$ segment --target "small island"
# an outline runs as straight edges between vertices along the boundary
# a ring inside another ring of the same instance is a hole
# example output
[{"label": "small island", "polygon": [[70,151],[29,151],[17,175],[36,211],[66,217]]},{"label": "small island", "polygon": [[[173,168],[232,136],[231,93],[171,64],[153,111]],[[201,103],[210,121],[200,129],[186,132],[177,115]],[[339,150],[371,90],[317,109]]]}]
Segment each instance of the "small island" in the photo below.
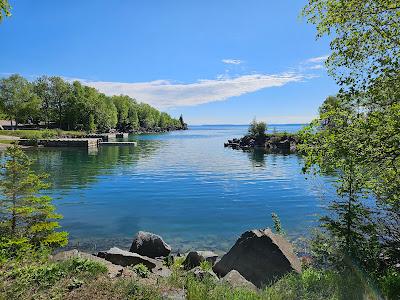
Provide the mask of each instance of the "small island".
[{"label": "small island", "polygon": [[297,145],[299,142],[299,138],[296,133],[278,132],[270,133],[266,133],[267,129],[267,126],[265,122],[259,122],[254,119],[249,127],[248,134],[239,139],[238,138],[234,138],[223,144],[226,147],[230,147],[233,149],[240,149],[246,151],[254,149],[265,149],[266,152],[288,154],[297,152]]}]

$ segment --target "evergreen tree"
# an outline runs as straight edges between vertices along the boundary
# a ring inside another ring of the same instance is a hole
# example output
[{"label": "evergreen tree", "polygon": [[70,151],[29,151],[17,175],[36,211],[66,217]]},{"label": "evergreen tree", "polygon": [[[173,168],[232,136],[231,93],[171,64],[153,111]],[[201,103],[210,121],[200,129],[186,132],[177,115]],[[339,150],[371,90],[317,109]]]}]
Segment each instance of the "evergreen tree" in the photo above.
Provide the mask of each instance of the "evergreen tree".
[{"label": "evergreen tree", "polygon": [[3,195],[0,201],[0,222],[2,240],[0,244],[0,248],[4,248],[5,244],[9,245],[22,244],[26,246],[35,248],[40,247],[54,247],[65,246],[67,243],[67,233],[55,231],[60,227],[57,220],[63,217],[55,212],[55,207],[52,203],[52,199],[48,196],[39,194],[43,189],[47,189],[49,185],[43,182],[45,175],[36,175],[31,169],[32,162],[18,145],[14,145],[6,149],[6,157],[5,162],[2,166],[2,178],[0,184],[0,189]]}]

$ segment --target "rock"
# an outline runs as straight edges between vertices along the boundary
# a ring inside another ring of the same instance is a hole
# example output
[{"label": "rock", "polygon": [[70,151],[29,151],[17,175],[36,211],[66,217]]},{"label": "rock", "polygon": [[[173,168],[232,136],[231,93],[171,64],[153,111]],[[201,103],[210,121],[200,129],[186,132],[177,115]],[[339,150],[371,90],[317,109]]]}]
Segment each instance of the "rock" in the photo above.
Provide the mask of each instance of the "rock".
[{"label": "rock", "polygon": [[212,271],[210,271],[204,270],[199,267],[196,267],[189,271],[189,273],[192,273],[195,278],[199,280],[203,280],[208,277],[216,281],[218,281],[218,278],[216,274]]},{"label": "rock", "polygon": [[234,287],[239,287],[251,289],[255,290],[257,289],[255,285],[252,283],[246,280],[239,272],[235,270],[232,270],[222,278],[221,282],[227,283]]},{"label": "rock", "polygon": [[127,251],[119,249],[120,248],[113,247],[107,251],[98,253],[97,256],[106,260],[114,264],[122,266],[133,266],[141,263],[145,265],[149,270],[153,270],[154,268],[162,266],[162,262],[157,260],[134,253]]},{"label": "rock", "polygon": [[183,265],[185,270],[189,270],[195,267],[200,266],[200,263],[204,261],[208,261],[211,265],[212,266],[214,265],[216,260],[218,257],[218,255],[211,251],[192,251],[187,254],[187,255],[183,263]]},{"label": "rock", "polygon": [[107,268],[108,272],[108,277],[113,278],[121,276],[124,270],[124,269],[121,265],[116,265],[102,258],[87,253],[81,252],[75,249],[73,250],[65,251],[57,253],[51,258],[55,261],[60,261],[70,259],[70,258],[77,257],[90,260],[104,264]]},{"label": "rock", "polygon": [[256,286],[260,288],[267,284],[274,282],[284,275],[290,272],[301,272],[301,263],[293,251],[292,245],[281,236],[273,234],[270,229],[262,229],[244,232],[232,248],[222,258],[219,262],[214,265],[213,270],[219,277],[223,277],[232,270],[236,270],[247,280],[251,282]]},{"label": "rock", "polygon": [[133,241],[129,251],[152,258],[160,257],[164,257],[169,255],[171,251],[171,247],[163,241],[161,237],[155,234],[147,232],[139,231]]}]

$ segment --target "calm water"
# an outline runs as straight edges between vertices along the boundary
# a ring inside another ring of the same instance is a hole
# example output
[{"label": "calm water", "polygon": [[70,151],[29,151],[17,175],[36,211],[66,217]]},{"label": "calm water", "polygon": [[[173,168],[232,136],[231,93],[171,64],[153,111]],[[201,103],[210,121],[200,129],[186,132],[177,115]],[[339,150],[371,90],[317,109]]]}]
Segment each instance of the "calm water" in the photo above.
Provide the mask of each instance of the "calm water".
[{"label": "calm water", "polygon": [[[228,138],[241,137],[246,132],[247,126],[194,126],[190,130],[161,134],[130,136],[130,140],[138,141],[138,147],[122,146],[105,146],[90,154],[87,150],[65,148],[29,150],[29,154],[37,160],[35,168],[49,173],[54,188],[49,192],[55,199],[59,212],[64,215],[63,228],[70,232],[70,245],[90,249],[102,249],[111,246],[129,247],[133,235],[141,229],[162,235],[175,249],[183,251],[192,248],[206,248],[227,250],[241,233],[248,229],[271,226],[271,212],[275,212],[281,217],[284,228],[292,237],[307,234],[316,221],[332,191],[328,188],[327,179],[311,177],[307,179],[301,172],[302,159],[295,155],[277,155],[236,151],[222,146]],[[297,132],[301,125],[276,126],[277,131]]]}]

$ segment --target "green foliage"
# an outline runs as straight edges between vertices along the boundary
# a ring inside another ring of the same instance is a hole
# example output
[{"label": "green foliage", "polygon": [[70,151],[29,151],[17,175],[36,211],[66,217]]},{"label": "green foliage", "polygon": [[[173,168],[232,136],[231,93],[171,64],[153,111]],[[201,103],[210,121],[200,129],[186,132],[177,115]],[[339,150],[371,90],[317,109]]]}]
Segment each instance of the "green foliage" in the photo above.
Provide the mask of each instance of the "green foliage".
[{"label": "green foliage", "polygon": [[267,299],[305,299],[303,300],[312,299],[380,299],[379,295],[376,294],[371,287],[371,284],[358,274],[352,271],[348,271],[340,273],[332,271],[322,271],[310,268],[308,268],[299,275],[297,274],[288,274],[273,285],[266,288]]},{"label": "green foliage", "polygon": [[275,232],[279,234],[284,235],[285,233],[282,227],[280,218],[279,217],[276,213],[271,213],[271,217],[274,224],[274,228]]},{"label": "green foliage", "polygon": [[40,264],[33,260],[23,265],[16,265],[1,272],[0,277],[5,285],[2,289],[3,296],[9,299],[17,299],[20,297],[30,297],[34,294],[47,293],[45,292],[61,282],[69,289],[72,289],[81,286],[85,281],[96,277],[107,272],[107,268],[100,263],[89,260],[78,258],[73,258],[65,261],[57,262],[50,262],[43,260]]},{"label": "green foliage", "polygon": [[43,123],[48,127],[57,127],[64,130],[81,130],[107,132],[111,129],[116,127],[120,130],[128,131],[143,128],[147,130],[168,129],[181,129],[185,128],[178,119],[174,119],[166,113],[161,113],[156,109],[147,104],[138,103],[133,99],[124,95],[109,97],[88,86],[83,86],[80,82],[76,81],[71,84],[60,77],[54,77],[43,76],[31,83],[19,75],[14,75],[0,80],[0,111],[10,119],[15,120],[16,124],[30,122],[36,124]]},{"label": "green foliage", "polygon": [[303,9],[303,14],[309,22],[316,25],[318,38],[327,35],[332,36],[330,45],[332,51],[327,63],[329,73],[335,78],[339,84],[358,89],[368,86],[370,81],[384,73],[391,72],[399,67],[400,61],[400,4],[399,0],[308,0],[308,5]]},{"label": "green foliage", "polygon": [[0,23],[4,17],[7,17],[11,16],[10,9],[11,8],[8,2],[8,0],[0,0]]},{"label": "green foliage", "polygon": [[42,195],[38,195],[40,191],[50,186],[42,181],[47,177],[44,175],[36,175],[30,168],[32,162],[22,150],[16,144],[6,149],[6,158],[5,162],[2,166],[2,179],[0,182],[0,187],[3,197],[0,203],[0,208],[1,252],[6,252],[11,257],[18,254],[18,250],[24,249],[26,247],[54,247],[65,246],[67,243],[67,233],[55,231],[60,227],[57,220],[63,217],[55,212],[55,207],[51,204],[52,199],[48,196]]},{"label": "green foliage", "polygon": [[[348,1],[332,0],[309,0],[302,13],[309,21],[317,26],[318,37],[326,35],[331,37],[331,54],[326,64],[329,72],[341,87],[338,96],[328,98],[320,109],[320,116],[305,132],[305,140],[306,170],[310,169],[311,165],[317,166],[321,172],[332,173],[339,177],[338,194],[341,198],[347,197],[347,203],[342,201],[334,203],[330,206],[336,213],[336,218],[325,218],[324,222],[329,232],[335,236],[335,243],[344,244],[362,254],[357,257],[363,260],[362,266],[375,274],[381,274],[383,269],[400,263],[400,233],[399,229],[400,204],[400,79],[400,2],[384,0],[352,0]],[[385,263],[376,257],[379,252],[385,258]],[[376,207],[377,214],[371,214],[370,207]],[[374,203],[365,204],[367,195]]]},{"label": "green foliage", "polygon": [[383,276],[379,279],[379,283],[382,291],[385,296],[389,299],[398,299],[400,295],[400,272],[393,269],[389,269],[384,276]]},{"label": "green foliage", "polygon": [[201,270],[206,271],[210,271],[212,270],[212,266],[211,262],[210,262],[206,260],[202,260],[204,261],[200,262],[200,266]]},{"label": "green foliage", "polygon": [[254,118],[252,122],[249,126],[248,132],[250,136],[256,139],[257,140],[265,140],[266,133],[267,127],[265,122],[259,122],[255,119]]},{"label": "green foliage", "polygon": [[142,278],[147,278],[150,274],[148,267],[141,263],[136,265],[132,268],[136,273],[136,274]]},{"label": "green foliage", "polygon": [[0,106],[8,118],[15,121],[16,125],[21,122],[33,121],[37,120],[40,114],[41,99],[33,92],[32,84],[30,83],[24,78],[18,75],[12,75],[11,77],[0,79]]}]

